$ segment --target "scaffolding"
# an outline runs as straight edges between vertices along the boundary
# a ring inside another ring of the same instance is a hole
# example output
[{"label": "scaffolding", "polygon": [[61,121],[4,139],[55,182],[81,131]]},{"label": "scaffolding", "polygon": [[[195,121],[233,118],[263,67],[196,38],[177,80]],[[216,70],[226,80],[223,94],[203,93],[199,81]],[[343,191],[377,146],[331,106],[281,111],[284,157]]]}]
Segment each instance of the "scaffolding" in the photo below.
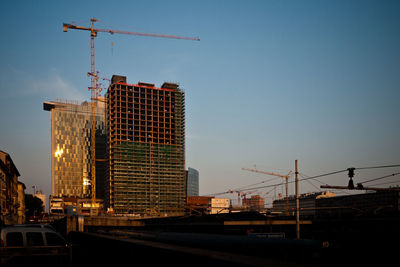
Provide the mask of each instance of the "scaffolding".
[{"label": "scaffolding", "polygon": [[184,94],[177,84],[165,83],[159,88],[147,83],[130,84],[114,81],[110,86],[107,93],[108,135],[109,170],[108,181],[108,205],[117,213],[128,213],[154,215],[173,215],[182,214],[184,210],[185,194],[185,125]]}]

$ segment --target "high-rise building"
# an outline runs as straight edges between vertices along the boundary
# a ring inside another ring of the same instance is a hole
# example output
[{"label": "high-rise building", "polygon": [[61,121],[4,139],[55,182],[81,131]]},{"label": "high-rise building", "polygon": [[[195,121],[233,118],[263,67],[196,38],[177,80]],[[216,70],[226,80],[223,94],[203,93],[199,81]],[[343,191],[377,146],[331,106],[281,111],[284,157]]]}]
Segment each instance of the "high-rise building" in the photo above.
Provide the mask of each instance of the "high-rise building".
[{"label": "high-rise building", "polygon": [[[57,101],[53,102],[44,102],[43,109],[51,112],[51,165],[52,189],[51,193],[52,197],[68,197],[91,198],[91,155],[90,151],[91,135],[91,129],[90,120],[91,110],[90,103],[84,102],[82,103],[70,101]],[[105,161],[104,157],[106,154],[106,138],[105,107],[104,98],[97,102],[96,111],[96,138],[95,142],[96,148],[96,197],[104,200],[105,192],[105,187],[104,183],[106,174]]]},{"label": "high-rise building", "polygon": [[159,88],[152,84],[146,83],[130,84],[126,83],[126,77],[114,75],[107,93],[107,111],[109,170],[107,182],[108,188],[108,206],[117,213],[128,213],[158,215],[164,215],[183,214],[186,188],[185,181],[185,114],[184,93],[177,84],[165,83]]},{"label": "high-rise building", "polygon": [[187,188],[187,196],[199,196],[199,172],[195,169],[189,167],[188,169]]}]

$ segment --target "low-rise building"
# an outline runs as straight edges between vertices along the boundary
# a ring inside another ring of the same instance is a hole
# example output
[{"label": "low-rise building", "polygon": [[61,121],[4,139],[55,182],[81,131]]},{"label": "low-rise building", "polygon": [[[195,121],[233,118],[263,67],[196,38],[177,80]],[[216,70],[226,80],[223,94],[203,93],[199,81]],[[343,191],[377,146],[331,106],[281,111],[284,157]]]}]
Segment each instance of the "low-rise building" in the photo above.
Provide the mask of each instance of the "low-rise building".
[{"label": "low-rise building", "polygon": [[24,183],[20,182],[18,182],[18,202],[17,219],[17,223],[19,224],[23,224],[26,222],[26,218],[25,197],[25,191],[26,187]]},{"label": "low-rise building", "polygon": [[85,215],[89,215],[92,207],[97,210],[103,210],[104,206],[103,201],[97,198],[94,204],[91,198],[67,197],[56,197],[50,196],[49,200],[50,204],[49,212],[52,217],[62,217],[66,215],[74,215],[69,211],[74,210],[74,214]]},{"label": "low-rise building", "polygon": [[211,200],[211,212],[209,213],[214,214],[229,213],[230,203],[230,199],[226,198],[214,198],[212,199]]},{"label": "low-rise building", "polygon": [[254,195],[249,198],[244,197],[242,201],[243,207],[249,208],[251,210],[260,210],[264,209],[264,198],[263,198],[259,195]]},{"label": "low-rise building", "polygon": [[230,209],[230,200],[227,198],[216,198],[212,196],[187,196],[186,205],[186,212],[193,215],[197,214],[212,214],[229,213]]},{"label": "low-rise building", "polygon": [[9,154],[5,152],[0,150],[0,209],[0,218],[4,224],[14,224],[18,222],[18,178],[20,174],[18,170],[12,160]]}]

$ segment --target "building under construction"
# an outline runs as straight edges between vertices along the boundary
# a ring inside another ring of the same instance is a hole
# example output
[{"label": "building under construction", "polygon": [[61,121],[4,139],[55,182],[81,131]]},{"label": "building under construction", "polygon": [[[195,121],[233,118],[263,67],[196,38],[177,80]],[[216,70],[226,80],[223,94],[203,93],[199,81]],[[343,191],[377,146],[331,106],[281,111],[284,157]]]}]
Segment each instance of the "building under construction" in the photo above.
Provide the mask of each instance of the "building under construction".
[{"label": "building under construction", "polygon": [[186,194],[185,175],[185,114],[184,93],[177,84],[165,83],[159,89],[153,84],[144,83],[132,84],[126,83],[126,77],[113,75],[107,94],[107,113],[109,168],[107,180],[107,206],[116,213],[123,213],[155,215],[174,215],[183,213]]}]

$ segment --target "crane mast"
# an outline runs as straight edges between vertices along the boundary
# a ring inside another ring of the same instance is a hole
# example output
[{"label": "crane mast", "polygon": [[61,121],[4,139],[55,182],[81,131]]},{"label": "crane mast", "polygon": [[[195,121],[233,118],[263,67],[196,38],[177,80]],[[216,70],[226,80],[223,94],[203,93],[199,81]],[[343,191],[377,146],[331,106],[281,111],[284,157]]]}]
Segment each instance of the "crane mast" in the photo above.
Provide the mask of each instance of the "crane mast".
[{"label": "crane mast", "polygon": [[96,166],[95,168],[96,162],[95,137],[96,125],[95,118],[97,99],[97,92],[96,79],[94,75],[95,73],[95,59],[94,40],[95,36],[96,38],[97,33],[93,31],[94,27],[94,22],[98,20],[91,18],[91,35],[90,39],[91,53],[91,84],[90,88],[91,94],[91,120],[90,118],[91,126],[91,139],[90,143],[91,147],[91,176],[92,198],[91,213],[93,213],[95,209],[96,195]]},{"label": "crane mast", "polygon": [[168,38],[173,39],[191,40],[200,41],[200,38],[185,37],[181,36],[158,34],[154,34],[135,32],[124,31],[107,29],[100,29],[94,27],[94,23],[98,21],[97,19],[91,17],[90,22],[90,28],[86,27],[83,27],[71,24],[63,23],[63,32],[67,32],[69,28],[72,29],[90,31],[90,54],[91,66],[90,70],[91,82],[89,89],[91,92],[91,114],[90,118],[91,128],[91,138],[90,142],[91,150],[90,148],[91,154],[90,156],[91,160],[91,190],[92,200],[91,211],[92,215],[97,209],[95,209],[96,195],[96,170],[95,166],[96,162],[95,137],[96,133],[96,121],[95,123],[96,111],[97,97],[99,89],[97,85],[97,77],[95,70],[95,49],[94,42],[98,32],[103,32],[112,34],[116,33],[121,34],[134,35],[150,37]]},{"label": "crane mast", "polygon": [[261,171],[255,169],[243,168],[241,169],[244,170],[252,172],[258,173],[275,176],[283,178],[286,180],[285,186],[286,192],[286,207],[285,211],[286,215],[289,215],[289,204],[288,187],[288,180],[290,176],[292,171],[288,171],[290,172],[286,175],[279,174],[271,172]]}]

